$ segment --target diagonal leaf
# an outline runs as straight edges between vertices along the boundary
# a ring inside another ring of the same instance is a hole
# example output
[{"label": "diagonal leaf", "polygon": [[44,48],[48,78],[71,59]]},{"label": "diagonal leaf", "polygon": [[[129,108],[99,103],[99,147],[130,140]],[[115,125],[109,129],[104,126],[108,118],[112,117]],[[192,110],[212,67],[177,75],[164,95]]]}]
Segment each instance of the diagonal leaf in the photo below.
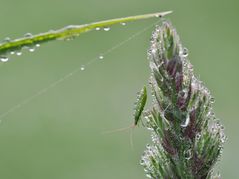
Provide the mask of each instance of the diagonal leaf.
[{"label": "diagonal leaf", "polygon": [[11,52],[20,50],[24,47],[29,47],[29,48],[42,43],[59,39],[70,39],[76,37],[85,32],[91,31],[92,30],[96,28],[106,28],[115,24],[124,23],[132,21],[146,19],[154,17],[162,17],[166,15],[171,13],[173,11],[169,11],[165,12],[162,12],[149,14],[133,16],[126,17],[122,18],[118,18],[109,20],[101,21],[88,24],[80,25],[70,25],[58,30],[53,30],[48,32],[42,33],[36,35],[26,34],[25,37],[16,39],[14,40],[5,40],[5,42],[1,43],[0,46],[0,55],[5,55]]}]

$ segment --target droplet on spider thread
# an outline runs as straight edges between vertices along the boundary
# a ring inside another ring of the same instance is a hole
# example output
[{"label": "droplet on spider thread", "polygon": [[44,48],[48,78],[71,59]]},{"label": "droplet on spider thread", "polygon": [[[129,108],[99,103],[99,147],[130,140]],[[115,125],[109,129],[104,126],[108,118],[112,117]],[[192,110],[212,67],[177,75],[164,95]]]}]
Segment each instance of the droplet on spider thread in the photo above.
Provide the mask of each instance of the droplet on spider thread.
[{"label": "droplet on spider thread", "polygon": [[85,66],[83,65],[81,65],[80,70],[83,71],[85,70]]},{"label": "droplet on spider thread", "polygon": [[103,54],[102,56],[101,54],[99,57],[99,60],[103,60],[104,58]]}]

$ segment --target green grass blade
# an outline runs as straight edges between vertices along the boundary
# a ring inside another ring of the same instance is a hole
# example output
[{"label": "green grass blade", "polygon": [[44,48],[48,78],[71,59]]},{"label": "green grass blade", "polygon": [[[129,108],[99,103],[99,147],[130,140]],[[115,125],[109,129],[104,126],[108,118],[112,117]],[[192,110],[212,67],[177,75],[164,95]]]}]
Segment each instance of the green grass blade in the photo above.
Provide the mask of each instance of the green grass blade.
[{"label": "green grass blade", "polygon": [[59,39],[70,39],[80,35],[81,34],[92,30],[96,28],[103,28],[111,26],[115,24],[130,22],[132,21],[146,19],[156,17],[162,17],[166,15],[171,13],[171,11],[166,11],[168,12],[162,12],[149,14],[133,16],[126,17],[122,18],[118,18],[109,20],[101,21],[88,24],[80,25],[70,25],[58,30],[53,30],[45,33],[41,33],[36,35],[29,35],[22,38],[20,38],[13,40],[7,40],[4,42],[0,44],[0,55],[5,55],[11,52],[20,50],[24,47],[33,47],[38,44],[42,44],[42,43]]}]

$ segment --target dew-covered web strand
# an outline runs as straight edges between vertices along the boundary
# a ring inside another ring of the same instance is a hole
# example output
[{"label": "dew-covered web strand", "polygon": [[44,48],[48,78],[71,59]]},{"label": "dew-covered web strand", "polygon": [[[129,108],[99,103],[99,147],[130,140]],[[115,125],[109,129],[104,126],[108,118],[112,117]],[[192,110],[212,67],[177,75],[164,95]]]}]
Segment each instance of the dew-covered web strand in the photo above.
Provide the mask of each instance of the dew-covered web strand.
[{"label": "dew-covered web strand", "polygon": [[24,99],[24,100],[10,108],[10,109],[0,114],[0,120],[1,120],[21,107],[27,104],[39,96],[45,93],[52,88],[56,86],[64,81],[68,79],[73,75],[81,71],[84,71],[86,68],[88,66],[95,62],[103,59],[107,55],[113,51],[124,45],[126,43],[131,40],[150,29],[161,21],[162,20],[158,20],[158,21],[150,25],[135,33],[131,36],[123,41],[120,42],[115,45],[104,52],[100,54],[101,55],[96,57],[89,60],[86,64],[82,64],[79,68],[78,66],[76,69],[65,75],[59,79],[51,83],[51,84],[44,88],[40,90],[31,96]]},{"label": "dew-covered web strand", "polygon": [[145,32],[151,28],[152,27],[159,23],[162,20],[160,20],[154,23],[149,26],[148,26],[137,32],[128,38],[123,41],[120,42],[107,50],[103,53],[102,53],[98,56],[87,62],[87,63],[83,65],[81,65],[85,67],[90,65],[96,61],[100,59],[104,59],[106,55],[107,55],[116,49],[120,47],[131,40],[138,36],[144,32]]}]

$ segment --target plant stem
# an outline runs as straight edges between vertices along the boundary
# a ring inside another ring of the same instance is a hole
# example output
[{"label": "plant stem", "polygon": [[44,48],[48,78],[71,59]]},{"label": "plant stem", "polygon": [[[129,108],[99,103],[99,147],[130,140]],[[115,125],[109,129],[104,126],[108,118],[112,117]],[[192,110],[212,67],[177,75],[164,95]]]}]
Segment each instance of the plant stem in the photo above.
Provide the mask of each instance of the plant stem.
[{"label": "plant stem", "polygon": [[88,24],[78,25],[70,25],[60,29],[38,34],[36,35],[26,34],[25,37],[20,38],[13,40],[7,39],[2,43],[0,45],[0,55],[5,55],[13,51],[17,51],[22,49],[24,47],[31,47],[36,45],[39,44],[59,39],[71,39],[78,36],[83,33],[90,31],[96,28],[108,28],[108,27],[116,24],[130,22],[132,21],[146,19],[156,17],[162,17],[168,14],[172,13],[172,11],[168,11],[166,12],[161,12],[142,15],[132,16],[121,18],[112,19],[103,21],[96,22]]}]

